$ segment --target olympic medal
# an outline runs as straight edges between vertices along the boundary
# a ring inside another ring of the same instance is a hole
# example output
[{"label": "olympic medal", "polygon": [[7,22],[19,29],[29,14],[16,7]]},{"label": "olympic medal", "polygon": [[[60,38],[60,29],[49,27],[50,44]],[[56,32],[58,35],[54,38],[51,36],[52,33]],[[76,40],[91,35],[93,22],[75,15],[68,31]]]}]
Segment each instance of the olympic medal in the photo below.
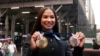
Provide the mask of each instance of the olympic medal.
[{"label": "olympic medal", "polygon": [[48,39],[47,41],[46,37],[42,36],[44,37],[41,37],[41,39],[36,40],[36,44],[38,46],[36,47],[43,48],[47,47],[48,43]]},{"label": "olympic medal", "polygon": [[72,37],[69,39],[70,45],[74,47],[79,45],[80,41],[77,39],[73,37]]}]

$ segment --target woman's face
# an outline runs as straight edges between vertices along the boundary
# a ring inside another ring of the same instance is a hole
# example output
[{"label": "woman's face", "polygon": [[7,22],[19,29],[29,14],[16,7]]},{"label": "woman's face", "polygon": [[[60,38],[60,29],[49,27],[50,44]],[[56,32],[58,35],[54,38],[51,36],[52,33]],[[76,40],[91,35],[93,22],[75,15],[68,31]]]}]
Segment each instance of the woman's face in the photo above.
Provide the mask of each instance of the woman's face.
[{"label": "woman's face", "polygon": [[56,19],[55,18],[53,11],[49,9],[48,9],[46,10],[45,10],[42,16],[41,20],[41,24],[43,28],[43,30],[50,30],[54,27]]}]

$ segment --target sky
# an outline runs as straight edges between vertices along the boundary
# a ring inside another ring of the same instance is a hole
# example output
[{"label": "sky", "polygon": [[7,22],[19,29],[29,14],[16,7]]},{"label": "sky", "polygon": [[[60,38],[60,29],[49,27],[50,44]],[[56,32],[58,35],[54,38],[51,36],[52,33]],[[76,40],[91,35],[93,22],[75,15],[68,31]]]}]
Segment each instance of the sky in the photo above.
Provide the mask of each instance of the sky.
[{"label": "sky", "polygon": [[96,26],[97,24],[97,29],[100,29],[100,0],[91,0],[91,4],[94,12],[95,22]]}]

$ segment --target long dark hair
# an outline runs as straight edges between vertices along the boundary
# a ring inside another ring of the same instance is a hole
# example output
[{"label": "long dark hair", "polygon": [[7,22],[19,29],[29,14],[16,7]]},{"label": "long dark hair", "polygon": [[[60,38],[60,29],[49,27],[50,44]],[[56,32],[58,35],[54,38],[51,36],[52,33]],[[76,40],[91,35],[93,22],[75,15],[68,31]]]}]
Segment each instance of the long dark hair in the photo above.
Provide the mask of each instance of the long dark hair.
[{"label": "long dark hair", "polygon": [[55,32],[58,32],[58,27],[57,16],[54,10],[54,9],[46,7],[43,8],[42,7],[38,13],[38,15],[34,25],[33,30],[31,34],[32,34],[36,31],[38,31],[42,29],[41,23],[41,19],[43,14],[45,10],[49,9],[53,11],[54,15],[56,20],[55,25],[53,28],[54,33]]}]

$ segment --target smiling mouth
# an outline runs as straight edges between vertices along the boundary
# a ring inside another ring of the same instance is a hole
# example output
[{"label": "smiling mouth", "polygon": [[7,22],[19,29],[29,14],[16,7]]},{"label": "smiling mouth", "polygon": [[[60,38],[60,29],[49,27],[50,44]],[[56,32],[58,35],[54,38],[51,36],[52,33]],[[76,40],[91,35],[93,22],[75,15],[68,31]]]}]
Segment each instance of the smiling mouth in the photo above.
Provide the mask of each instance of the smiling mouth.
[{"label": "smiling mouth", "polygon": [[50,24],[46,24],[46,26],[50,27],[51,25],[52,27],[53,23],[48,23]]},{"label": "smiling mouth", "polygon": [[46,27],[52,27],[52,25],[46,25]]}]

